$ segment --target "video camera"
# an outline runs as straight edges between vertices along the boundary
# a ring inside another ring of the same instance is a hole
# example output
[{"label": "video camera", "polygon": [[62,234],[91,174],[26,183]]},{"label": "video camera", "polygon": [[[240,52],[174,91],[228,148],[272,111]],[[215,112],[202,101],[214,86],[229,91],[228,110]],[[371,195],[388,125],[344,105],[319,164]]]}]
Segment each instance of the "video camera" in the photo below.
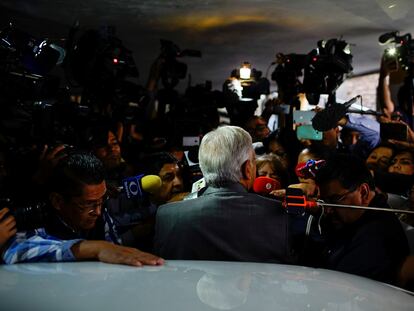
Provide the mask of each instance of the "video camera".
[{"label": "video camera", "polygon": [[44,203],[36,203],[22,207],[15,204],[8,198],[0,198],[0,209],[5,207],[9,208],[10,215],[14,216],[16,223],[17,229],[20,231],[24,231],[43,227],[45,224],[45,220],[48,214],[47,208]]},{"label": "video camera", "polygon": [[171,41],[162,39],[160,40],[161,46],[161,53],[160,57],[165,60],[161,72],[161,77],[164,87],[168,88],[172,88],[176,86],[180,80],[185,78],[187,73],[187,64],[177,61],[177,58],[188,56],[189,57],[202,57],[201,51],[188,49],[182,50],[175,44]]},{"label": "video camera", "polygon": [[409,70],[410,66],[414,61],[414,42],[410,33],[400,36],[398,31],[394,31],[388,33],[382,34],[379,38],[379,43],[382,45],[388,45],[388,47],[385,51],[385,57],[399,63],[401,67],[405,70]]},{"label": "video camera", "polygon": [[[281,92],[287,95],[285,99],[286,103],[290,105],[289,98],[303,92],[308,95],[333,94],[335,90],[339,87],[347,75],[353,70],[352,63],[352,55],[349,48],[349,44],[345,41],[340,39],[330,39],[326,41],[322,40],[318,41],[316,50],[315,48],[307,54],[290,54],[284,55],[280,53],[277,56],[277,66],[272,74],[272,78],[277,84]],[[298,80],[303,76],[303,81]]]},{"label": "video camera", "polygon": [[66,54],[65,50],[61,47],[53,43],[48,39],[39,39],[17,28],[11,24],[0,31],[0,91],[6,105],[15,102],[15,97],[18,96],[20,100],[39,99],[43,97],[54,95],[57,91],[59,84],[59,78],[48,76],[48,73],[57,65],[62,63]]}]

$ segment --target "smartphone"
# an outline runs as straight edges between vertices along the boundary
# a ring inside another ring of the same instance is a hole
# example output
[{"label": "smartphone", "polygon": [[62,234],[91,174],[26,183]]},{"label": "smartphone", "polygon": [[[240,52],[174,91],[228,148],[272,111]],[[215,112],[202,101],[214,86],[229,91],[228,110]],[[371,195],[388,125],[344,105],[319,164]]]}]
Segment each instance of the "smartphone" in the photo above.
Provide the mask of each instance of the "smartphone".
[{"label": "smartphone", "polygon": [[296,128],[296,134],[298,139],[301,140],[322,140],[323,138],[323,133],[320,131],[315,130],[310,124],[306,124],[308,125],[301,125]]},{"label": "smartphone", "polygon": [[389,139],[392,139],[402,141],[407,141],[408,137],[408,132],[407,127],[406,125],[401,123],[388,122],[386,123],[380,123],[380,136],[381,140],[385,141]]},{"label": "smartphone", "polygon": [[199,146],[200,144],[200,137],[198,136],[184,136],[182,142],[184,147]]},{"label": "smartphone", "polygon": [[293,111],[293,123],[296,124],[302,124],[307,125],[312,123],[312,118],[315,116],[316,112],[314,111],[306,111],[297,110]]},{"label": "smartphone", "polygon": [[301,140],[305,139],[308,140],[322,140],[323,136],[323,133],[314,129],[312,125],[312,119],[316,113],[315,111],[308,111],[295,110],[293,113],[293,124],[301,124],[296,127],[296,134],[298,139]]}]

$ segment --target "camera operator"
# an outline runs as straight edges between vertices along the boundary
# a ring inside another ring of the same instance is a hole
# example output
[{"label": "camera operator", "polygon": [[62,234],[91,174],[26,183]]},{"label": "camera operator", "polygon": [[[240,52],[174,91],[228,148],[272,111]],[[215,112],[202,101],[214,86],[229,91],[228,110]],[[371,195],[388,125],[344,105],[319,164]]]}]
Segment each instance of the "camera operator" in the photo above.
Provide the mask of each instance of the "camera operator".
[{"label": "camera operator", "polygon": [[95,260],[110,263],[117,263],[138,266],[145,264],[158,265],[163,263],[162,259],[136,249],[118,245],[120,241],[111,218],[106,209],[105,203],[107,196],[107,190],[104,176],[105,172],[102,163],[93,155],[86,153],[74,152],[61,159],[55,168],[49,183],[49,205],[44,209],[46,213],[44,227],[33,230],[19,232],[2,254],[3,260],[9,264],[21,262]]},{"label": "camera operator", "polygon": [[[378,100],[379,108],[383,111],[385,119],[389,120],[393,119],[408,122],[408,110],[406,97],[407,88],[403,85],[404,79],[407,73],[400,67],[396,57],[390,58],[385,53],[381,59],[381,63],[379,75],[378,90]],[[400,85],[396,98],[393,98],[393,85]]]}]

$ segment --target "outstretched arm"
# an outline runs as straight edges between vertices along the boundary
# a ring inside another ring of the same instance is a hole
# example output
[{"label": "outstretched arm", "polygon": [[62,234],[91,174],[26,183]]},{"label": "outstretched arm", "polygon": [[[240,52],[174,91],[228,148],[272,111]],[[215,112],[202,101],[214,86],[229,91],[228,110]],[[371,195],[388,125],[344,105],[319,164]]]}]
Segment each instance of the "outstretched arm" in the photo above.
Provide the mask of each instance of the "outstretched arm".
[{"label": "outstretched arm", "polygon": [[151,254],[143,252],[137,249],[116,245],[110,242],[104,241],[68,240],[60,240],[46,234],[45,229],[38,229],[34,231],[19,233],[4,252],[2,257],[6,264],[12,264],[22,262],[56,262],[86,260],[95,260],[109,263],[130,265],[134,266],[151,265],[161,265],[165,262],[163,259]]},{"label": "outstretched arm", "polygon": [[75,258],[78,260],[88,260],[93,259],[108,263],[129,265],[133,266],[152,265],[161,265],[165,262],[163,259],[149,253],[144,252],[137,249],[118,245],[104,241],[83,241],[74,245],[73,245],[71,249]]}]

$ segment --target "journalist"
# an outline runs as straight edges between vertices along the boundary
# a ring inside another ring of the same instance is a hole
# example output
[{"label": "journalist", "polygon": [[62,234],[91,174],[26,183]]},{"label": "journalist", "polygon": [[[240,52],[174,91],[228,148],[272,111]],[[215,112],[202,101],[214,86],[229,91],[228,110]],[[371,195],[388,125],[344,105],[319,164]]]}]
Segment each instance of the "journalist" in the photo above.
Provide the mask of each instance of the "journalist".
[{"label": "journalist", "polygon": [[2,257],[5,263],[10,264],[21,262],[94,260],[110,263],[115,263],[139,266],[144,264],[157,265],[164,263],[161,258],[139,250],[119,245],[121,241],[118,236],[113,222],[106,209],[105,204],[107,197],[106,183],[104,177],[105,172],[101,161],[89,153],[74,152],[61,159],[54,170],[49,183],[49,201],[44,211],[44,226],[33,230],[17,232],[16,236],[4,251]]}]

